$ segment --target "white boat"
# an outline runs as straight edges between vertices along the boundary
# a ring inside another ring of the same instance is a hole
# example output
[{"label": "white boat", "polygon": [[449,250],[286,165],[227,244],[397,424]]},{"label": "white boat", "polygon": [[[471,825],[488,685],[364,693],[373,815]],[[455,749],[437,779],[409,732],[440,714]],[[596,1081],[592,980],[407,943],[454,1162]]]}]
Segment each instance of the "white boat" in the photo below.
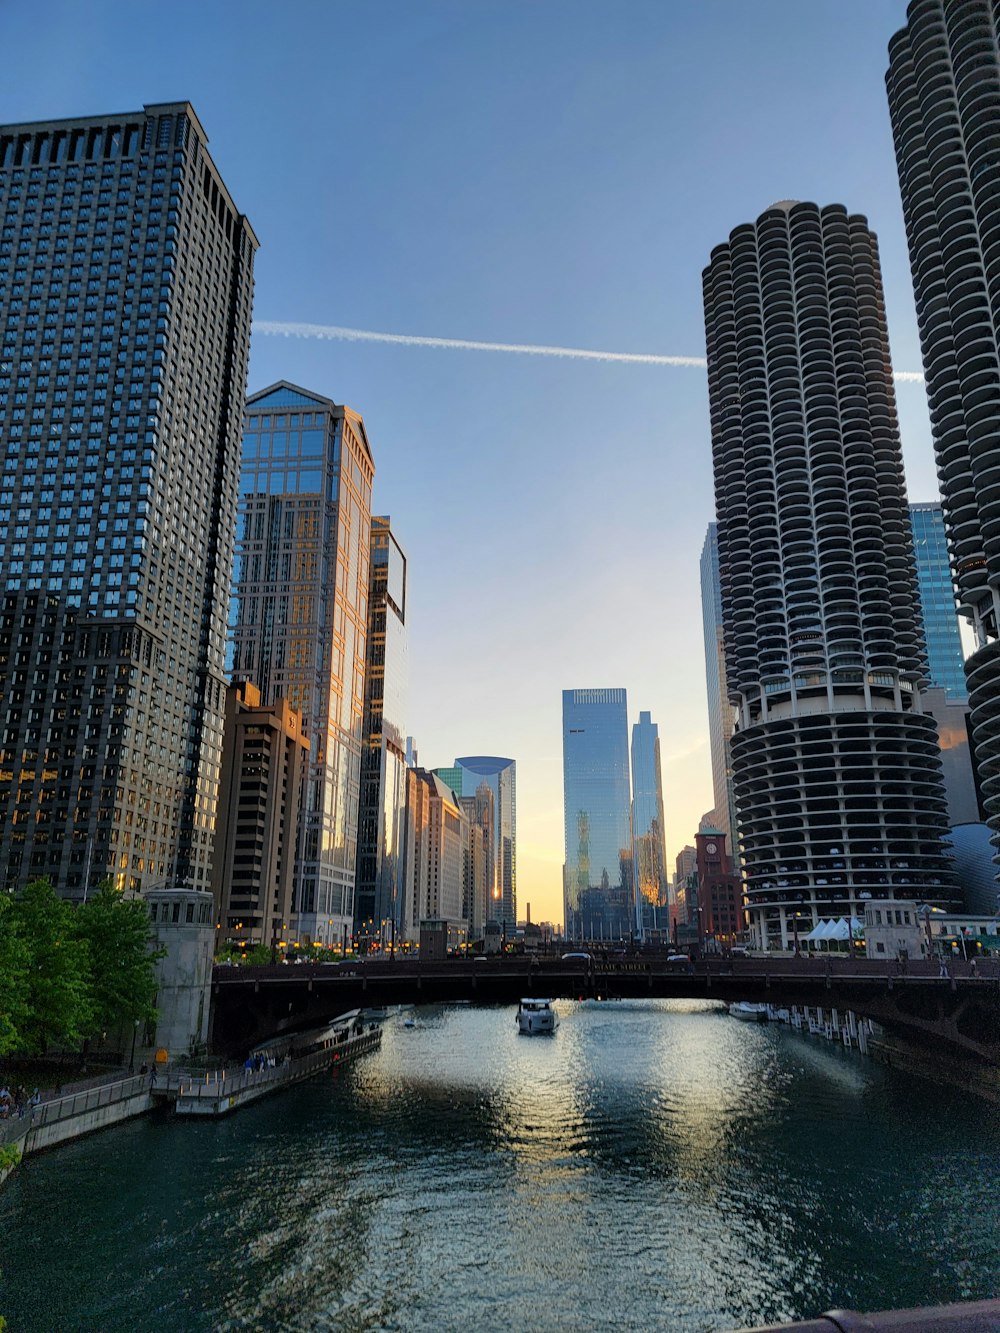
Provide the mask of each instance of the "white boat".
[{"label": "white boat", "polygon": [[729,1009],[729,1015],[744,1021],[759,1022],[767,1021],[768,1015],[766,1004],[741,1001],[730,1004]]},{"label": "white boat", "polygon": [[558,1025],[558,1018],[550,999],[534,998],[523,998],[520,1002],[517,1015],[517,1021],[520,1033],[526,1035],[553,1033]]}]

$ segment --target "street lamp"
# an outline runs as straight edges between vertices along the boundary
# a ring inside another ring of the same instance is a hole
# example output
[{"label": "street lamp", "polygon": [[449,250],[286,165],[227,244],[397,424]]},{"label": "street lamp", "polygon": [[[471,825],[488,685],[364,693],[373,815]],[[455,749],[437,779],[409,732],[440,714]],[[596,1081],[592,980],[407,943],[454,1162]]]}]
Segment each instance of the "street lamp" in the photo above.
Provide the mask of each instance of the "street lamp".
[{"label": "street lamp", "polygon": [[141,1021],[139,1018],[134,1020],[132,1041],[129,1064],[129,1072],[134,1073],[134,1056],[138,1029]]}]

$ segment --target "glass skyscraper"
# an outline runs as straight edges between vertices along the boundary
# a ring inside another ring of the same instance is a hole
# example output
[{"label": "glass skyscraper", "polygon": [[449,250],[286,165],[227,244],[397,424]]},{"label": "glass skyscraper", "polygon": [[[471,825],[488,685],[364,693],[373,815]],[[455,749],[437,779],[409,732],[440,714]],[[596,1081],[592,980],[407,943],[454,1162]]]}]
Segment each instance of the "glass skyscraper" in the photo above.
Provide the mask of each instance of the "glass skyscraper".
[{"label": "glass skyscraper", "polygon": [[393,531],[390,517],[373,517],[371,527],[371,552],[368,632],[355,909],[355,937],[390,944],[402,927],[401,883],[406,794],[405,720],[407,685],[407,636],[406,631],[407,559]]},{"label": "glass skyscraper", "polygon": [[207,150],[207,137],[190,104],[182,101],[104,117],[0,126],[0,597],[0,876],[8,889],[44,874],[67,896],[81,896],[109,874],[122,889],[141,890],[174,878],[209,887],[224,722],[226,618],[236,514],[240,438],[248,359],[256,236],[235,205]]},{"label": "glass skyscraper", "polygon": [[367,635],[373,459],[361,416],[323,396],[282,381],[248,398],[241,473],[236,575],[231,610],[231,671],[234,679],[257,683],[265,705],[285,697],[302,718],[302,732],[310,741],[298,838],[294,893],[295,928],[302,942],[335,943],[353,924]]},{"label": "glass skyscraper", "polygon": [[658,726],[652,722],[650,712],[640,712],[639,722],[633,725],[631,747],[632,788],[633,871],[636,911],[636,927],[640,933],[666,926],[667,884],[663,797]]},{"label": "glass skyscraper", "polygon": [[713,783],[714,806],[713,819],[728,836],[732,860],[738,865],[735,830],[736,824],[732,777],[731,742],[735,724],[735,713],[728,697],[719,559],[718,524],[712,521],[708,527],[700,564],[700,575],[706,672],[710,749]]},{"label": "glass skyscraper", "polygon": [[565,855],[564,872],[565,928],[568,939],[606,939],[628,937],[634,929],[632,902],[632,866],[629,761],[626,690],[622,689],[572,689],[563,691],[563,756]]},{"label": "glass skyscraper", "polygon": [[942,506],[931,503],[911,503],[909,507],[921,606],[927,648],[929,684],[945,689],[948,700],[966,701],[968,697],[961,640],[955,600]]},{"label": "glass skyscraper", "polygon": [[514,759],[492,756],[466,756],[455,760],[455,767],[462,772],[462,787],[457,795],[473,797],[484,782],[493,793],[494,845],[492,898],[487,919],[500,922],[508,935],[513,935],[517,919],[517,898],[516,765]]}]

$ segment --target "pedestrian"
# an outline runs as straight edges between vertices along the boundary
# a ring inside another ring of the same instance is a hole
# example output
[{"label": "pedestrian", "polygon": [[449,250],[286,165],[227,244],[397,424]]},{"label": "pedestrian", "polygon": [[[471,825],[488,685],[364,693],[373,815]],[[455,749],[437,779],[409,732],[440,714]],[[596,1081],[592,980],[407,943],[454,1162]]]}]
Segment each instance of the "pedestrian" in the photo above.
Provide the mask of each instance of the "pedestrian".
[{"label": "pedestrian", "polygon": [[148,1065],[146,1061],[143,1061],[140,1066],[140,1071],[139,1069],[140,1076],[147,1074],[148,1070]]},{"label": "pedestrian", "polygon": [[941,955],[939,963],[939,978],[947,978],[949,975],[947,964],[944,955]]},{"label": "pedestrian", "polygon": [[978,976],[978,964],[977,959],[975,956],[971,959],[970,966],[970,975],[974,978]]},{"label": "pedestrian", "polygon": [[155,1089],[157,1084],[157,1070],[155,1065],[152,1065],[150,1072],[150,1090]]}]

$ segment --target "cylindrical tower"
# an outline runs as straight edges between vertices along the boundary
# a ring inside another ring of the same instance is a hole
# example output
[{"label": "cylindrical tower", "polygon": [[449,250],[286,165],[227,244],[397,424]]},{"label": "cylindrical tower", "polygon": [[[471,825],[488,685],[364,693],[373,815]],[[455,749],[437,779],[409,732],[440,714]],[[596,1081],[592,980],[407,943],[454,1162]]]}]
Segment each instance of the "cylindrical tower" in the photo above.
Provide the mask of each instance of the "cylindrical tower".
[{"label": "cylindrical tower", "polygon": [[989,0],[916,0],[908,6],[908,25],[892,38],[887,84],[916,301],[933,436],[958,604],[975,628],[978,649],[966,664],[976,762],[995,846],[1000,832],[1000,349],[1000,47],[1000,5]]},{"label": "cylindrical tower", "polygon": [[784,948],[821,918],[861,916],[863,895],[950,901],[952,878],[940,843],[948,824],[935,723],[919,711],[919,688],[926,666],[876,241],[864,218],[832,206],[785,202],[770,207],[754,224],[737,228],[713,253],[704,278],[709,383],[728,688],[739,718],[732,744],[734,786],[749,913],[759,943]]}]

